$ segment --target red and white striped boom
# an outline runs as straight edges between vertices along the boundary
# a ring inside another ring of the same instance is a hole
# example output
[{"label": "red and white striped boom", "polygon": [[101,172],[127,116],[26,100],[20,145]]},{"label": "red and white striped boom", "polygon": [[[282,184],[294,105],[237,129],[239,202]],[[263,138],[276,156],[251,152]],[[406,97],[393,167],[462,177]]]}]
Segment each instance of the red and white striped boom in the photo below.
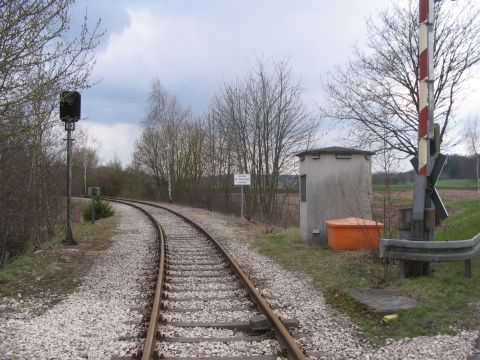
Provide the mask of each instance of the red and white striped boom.
[{"label": "red and white striped boom", "polygon": [[431,138],[433,126],[433,27],[434,17],[433,0],[419,0],[419,71],[418,75],[419,85],[419,103],[418,126],[418,174],[421,176],[428,176],[431,169],[431,164],[429,164],[429,141]]}]

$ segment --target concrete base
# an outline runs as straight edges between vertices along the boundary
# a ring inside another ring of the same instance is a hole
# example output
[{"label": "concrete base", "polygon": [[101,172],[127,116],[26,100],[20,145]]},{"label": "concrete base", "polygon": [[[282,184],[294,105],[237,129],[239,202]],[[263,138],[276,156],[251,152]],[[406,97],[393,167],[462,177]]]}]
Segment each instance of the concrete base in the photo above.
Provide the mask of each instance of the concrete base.
[{"label": "concrete base", "polygon": [[352,288],[348,290],[349,294],[356,300],[366,306],[374,312],[377,313],[390,313],[409,309],[417,306],[421,304],[419,301],[402,296],[398,296],[387,290],[382,289],[362,288],[364,289]]}]

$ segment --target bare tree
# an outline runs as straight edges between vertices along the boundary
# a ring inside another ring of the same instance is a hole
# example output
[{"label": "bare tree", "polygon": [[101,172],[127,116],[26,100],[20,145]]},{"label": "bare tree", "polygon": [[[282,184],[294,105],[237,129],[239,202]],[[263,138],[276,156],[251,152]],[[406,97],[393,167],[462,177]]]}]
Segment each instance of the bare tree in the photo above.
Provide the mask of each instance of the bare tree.
[{"label": "bare tree", "polygon": [[32,98],[38,98],[40,94],[44,97],[57,99],[59,91],[62,87],[81,89],[90,86],[88,78],[95,63],[93,52],[103,34],[99,32],[99,21],[91,31],[87,25],[86,16],[78,37],[68,39],[66,34],[72,24],[68,12],[75,1],[69,0],[48,1],[44,0],[19,0],[3,2],[0,8],[0,50],[2,57],[0,64],[0,115],[13,107],[28,106]]},{"label": "bare tree", "polygon": [[87,195],[87,186],[95,186],[95,180],[94,172],[99,164],[99,159],[97,153],[97,148],[95,139],[84,132],[80,130],[76,136],[75,146],[73,149],[72,160],[73,172],[74,176],[73,183],[73,192],[80,194]]},{"label": "bare tree", "polygon": [[467,140],[468,148],[471,153],[476,159],[476,170],[477,190],[480,194],[480,150],[480,121],[478,117],[470,118],[467,122],[465,129],[465,136]]},{"label": "bare tree", "polygon": [[[351,60],[331,73],[325,86],[328,104],[323,110],[323,115],[354,127],[358,142],[364,145],[369,143],[378,148],[385,144],[392,149],[402,152],[406,156],[417,154],[418,109],[418,16],[417,1],[409,0],[404,6],[394,2],[391,8],[367,20],[367,48],[364,52],[356,46]],[[480,8],[476,2],[469,0],[453,2],[444,1],[435,3],[434,62],[435,90],[434,96],[435,110],[435,122],[440,124],[444,149],[453,143],[446,135],[471,69],[480,62]]]},{"label": "bare tree", "polygon": [[155,177],[159,191],[163,192],[166,184],[167,199],[171,202],[180,194],[184,194],[194,184],[198,182],[203,172],[203,164],[202,160],[204,135],[203,128],[198,120],[194,118],[190,110],[181,106],[175,97],[167,93],[158,80],[154,80],[149,100],[150,108],[144,123],[144,130],[141,137],[136,143],[134,155],[134,162]]},{"label": "bare tree", "polygon": [[[392,187],[391,187],[395,180],[396,173],[395,169],[399,169],[399,161],[397,156],[392,149],[390,149],[385,145],[382,150],[377,152],[374,160],[379,168],[381,169],[381,174],[383,178],[382,201],[382,218],[384,235],[388,238],[394,237],[396,230],[394,223],[394,218],[396,214],[394,212],[394,200],[392,197]],[[374,213],[375,208],[372,203],[372,213]],[[372,200],[375,201],[375,196]]]},{"label": "bare tree", "polygon": [[84,89],[92,85],[89,78],[94,62],[94,51],[102,34],[98,30],[99,22],[90,32],[85,19],[77,37],[73,31],[67,35],[71,25],[69,12],[74,0],[18,0],[1,2],[0,7],[0,193],[0,266],[10,257],[18,255],[29,249],[37,247],[52,233],[60,209],[56,197],[65,177],[58,175],[58,165],[62,157],[63,147],[59,130],[59,122],[55,115],[59,93],[66,88]]},{"label": "bare tree", "polygon": [[163,187],[165,179],[167,178],[166,173],[166,166],[164,163],[164,158],[162,155],[163,148],[161,140],[161,135],[158,131],[151,127],[147,127],[143,131],[140,139],[136,140],[133,158],[133,163],[135,168],[144,170],[150,175],[154,177],[156,183],[159,190],[161,191]]},{"label": "bare tree", "polygon": [[224,109],[221,97],[217,96],[212,101],[206,114],[204,124],[206,135],[206,143],[204,161],[204,169],[205,173],[208,177],[207,189],[208,195],[206,195],[208,204],[224,211],[231,211],[231,200],[230,196],[233,186],[231,176],[236,163],[234,151],[233,136],[227,132],[223,124]]},{"label": "bare tree", "polygon": [[260,214],[265,220],[275,214],[277,203],[277,193],[280,174],[290,172],[295,161],[293,154],[307,146],[316,123],[301,101],[301,84],[293,80],[287,62],[272,63],[270,67],[261,62],[243,79],[223,86],[220,92],[214,97],[206,114],[203,119],[197,119],[160,85],[158,80],[154,81],[149,99],[150,108],[144,123],[144,130],[141,137],[136,143],[133,168],[142,169],[154,178],[163,197],[171,201],[181,195],[186,199],[193,189],[202,186],[202,191],[211,199],[201,200],[204,205],[223,197],[225,206],[220,207],[228,210],[232,186],[232,172],[249,172],[252,176],[252,185],[247,191],[247,215]]},{"label": "bare tree", "polygon": [[219,137],[228,148],[233,155],[233,166],[228,170],[251,173],[252,177],[252,185],[247,192],[247,212],[251,214],[259,211],[262,217],[274,215],[276,209],[279,174],[289,171],[293,161],[293,154],[299,150],[305,148],[316,123],[306,109],[301,99],[301,84],[292,80],[292,76],[287,61],[272,63],[271,69],[261,61],[251,71],[243,81],[238,80],[230,85],[225,84],[211,105],[209,118],[217,121]]}]

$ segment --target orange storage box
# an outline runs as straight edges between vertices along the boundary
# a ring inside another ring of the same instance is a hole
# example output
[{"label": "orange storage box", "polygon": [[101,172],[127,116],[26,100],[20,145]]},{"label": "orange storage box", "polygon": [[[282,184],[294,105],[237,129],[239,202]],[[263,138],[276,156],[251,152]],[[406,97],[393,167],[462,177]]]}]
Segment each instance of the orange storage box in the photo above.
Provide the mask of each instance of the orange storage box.
[{"label": "orange storage box", "polygon": [[378,249],[380,236],[381,232],[383,228],[383,224],[375,221],[363,219],[361,218],[351,217],[349,218],[330,220],[325,221],[327,228],[328,243],[329,247],[335,250],[345,250],[368,249]]}]

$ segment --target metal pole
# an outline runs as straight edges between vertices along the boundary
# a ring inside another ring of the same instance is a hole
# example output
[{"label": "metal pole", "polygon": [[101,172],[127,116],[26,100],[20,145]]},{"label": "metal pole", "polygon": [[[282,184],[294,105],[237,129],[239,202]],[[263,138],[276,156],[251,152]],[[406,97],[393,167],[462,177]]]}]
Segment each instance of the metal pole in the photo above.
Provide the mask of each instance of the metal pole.
[{"label": "metal pole", "polygon": [[243,210],[244,196],[243,185],[241,185],[241,218],[245,217],[244,216],[244,208]]},{"label": "metal pole", "polygon": [[[430,177],[434,164],[435,160],[431,150],[431,142],[434,141],[434,101],[433,97],[434,93],[433,50],[434,0],[419,0],[419,56],[418,61],[419,99],[418,122],[418,167],[415,179],[414,199],[413,203],[411,229],[411,236],[412,240],[425,240],[430,241],[434,240],[434,230],[431,225],[426,227],[426,220],[425,215],[426,211],[430,211],[432,207],[432,181]],[[429,262],[409,262],[409,272],[421,275],[425,275],[429,273]]]},{"label": "metal pole", "polygon": [[[434,133],[434,23],[435,19],[434,4],[434,0],[428,0],[427,31],[428,66],[427,72],[428,72],[427,80],[428,88],[428,109],[427,132],[428,143],[427,168],[427,177],[425,193],[425,209],[428,211],[433,210],[432,197],[433,188],[431,175],[435,162],[435,151],[433,151],[435,138]],[[424,227],[425,231],[424,236],[424,240],[429,241],[434,241],[435,235],[435,220],[428,226],[427,221],[424,217]],[[424,264],[424,272],[428,275],[430,271],[429,264],[428,262]]]},{"label": "metal pole", "polygon": [[479,159],[480,154],[476,154],[476,164],[477,186],[477,190],[480,195],[480,176]]},{"label": "metal pole", "polygon": [[66,245],[72,245],[76,244],[73,234],[72,230],[71,221],[71,178],[72,174],[71,159],[72,144],[71,131],[74,130],[75,123],[71,122],[65,122],[65,127],[67,131],[67,229],[65,241]]},{"label": "metal pole", "polygon": [[428,180],[427,178],[430,173],[432,166],[432,160],[430,154],[430,141],[433,136],[433,37],[433,0],[419,0],[419,69],[418,73],[419,87],[418,134],[418,169],[415,181],[415,189],[412,216],[412,236],[414,239],[423,240],[426,235],[424,225],[424,214],[426,205],[430,198],[427,190]]},{"label": "metal pole", "polygon": [[95,224],[95,196],[96,195],[92,194],[92,216],[91,223],[94,224]]},{"label": "metal pole", "polygon": [[86,161],[85,158],[83,162],[84,168],[84,195],[87,195],[87,174]]}]

